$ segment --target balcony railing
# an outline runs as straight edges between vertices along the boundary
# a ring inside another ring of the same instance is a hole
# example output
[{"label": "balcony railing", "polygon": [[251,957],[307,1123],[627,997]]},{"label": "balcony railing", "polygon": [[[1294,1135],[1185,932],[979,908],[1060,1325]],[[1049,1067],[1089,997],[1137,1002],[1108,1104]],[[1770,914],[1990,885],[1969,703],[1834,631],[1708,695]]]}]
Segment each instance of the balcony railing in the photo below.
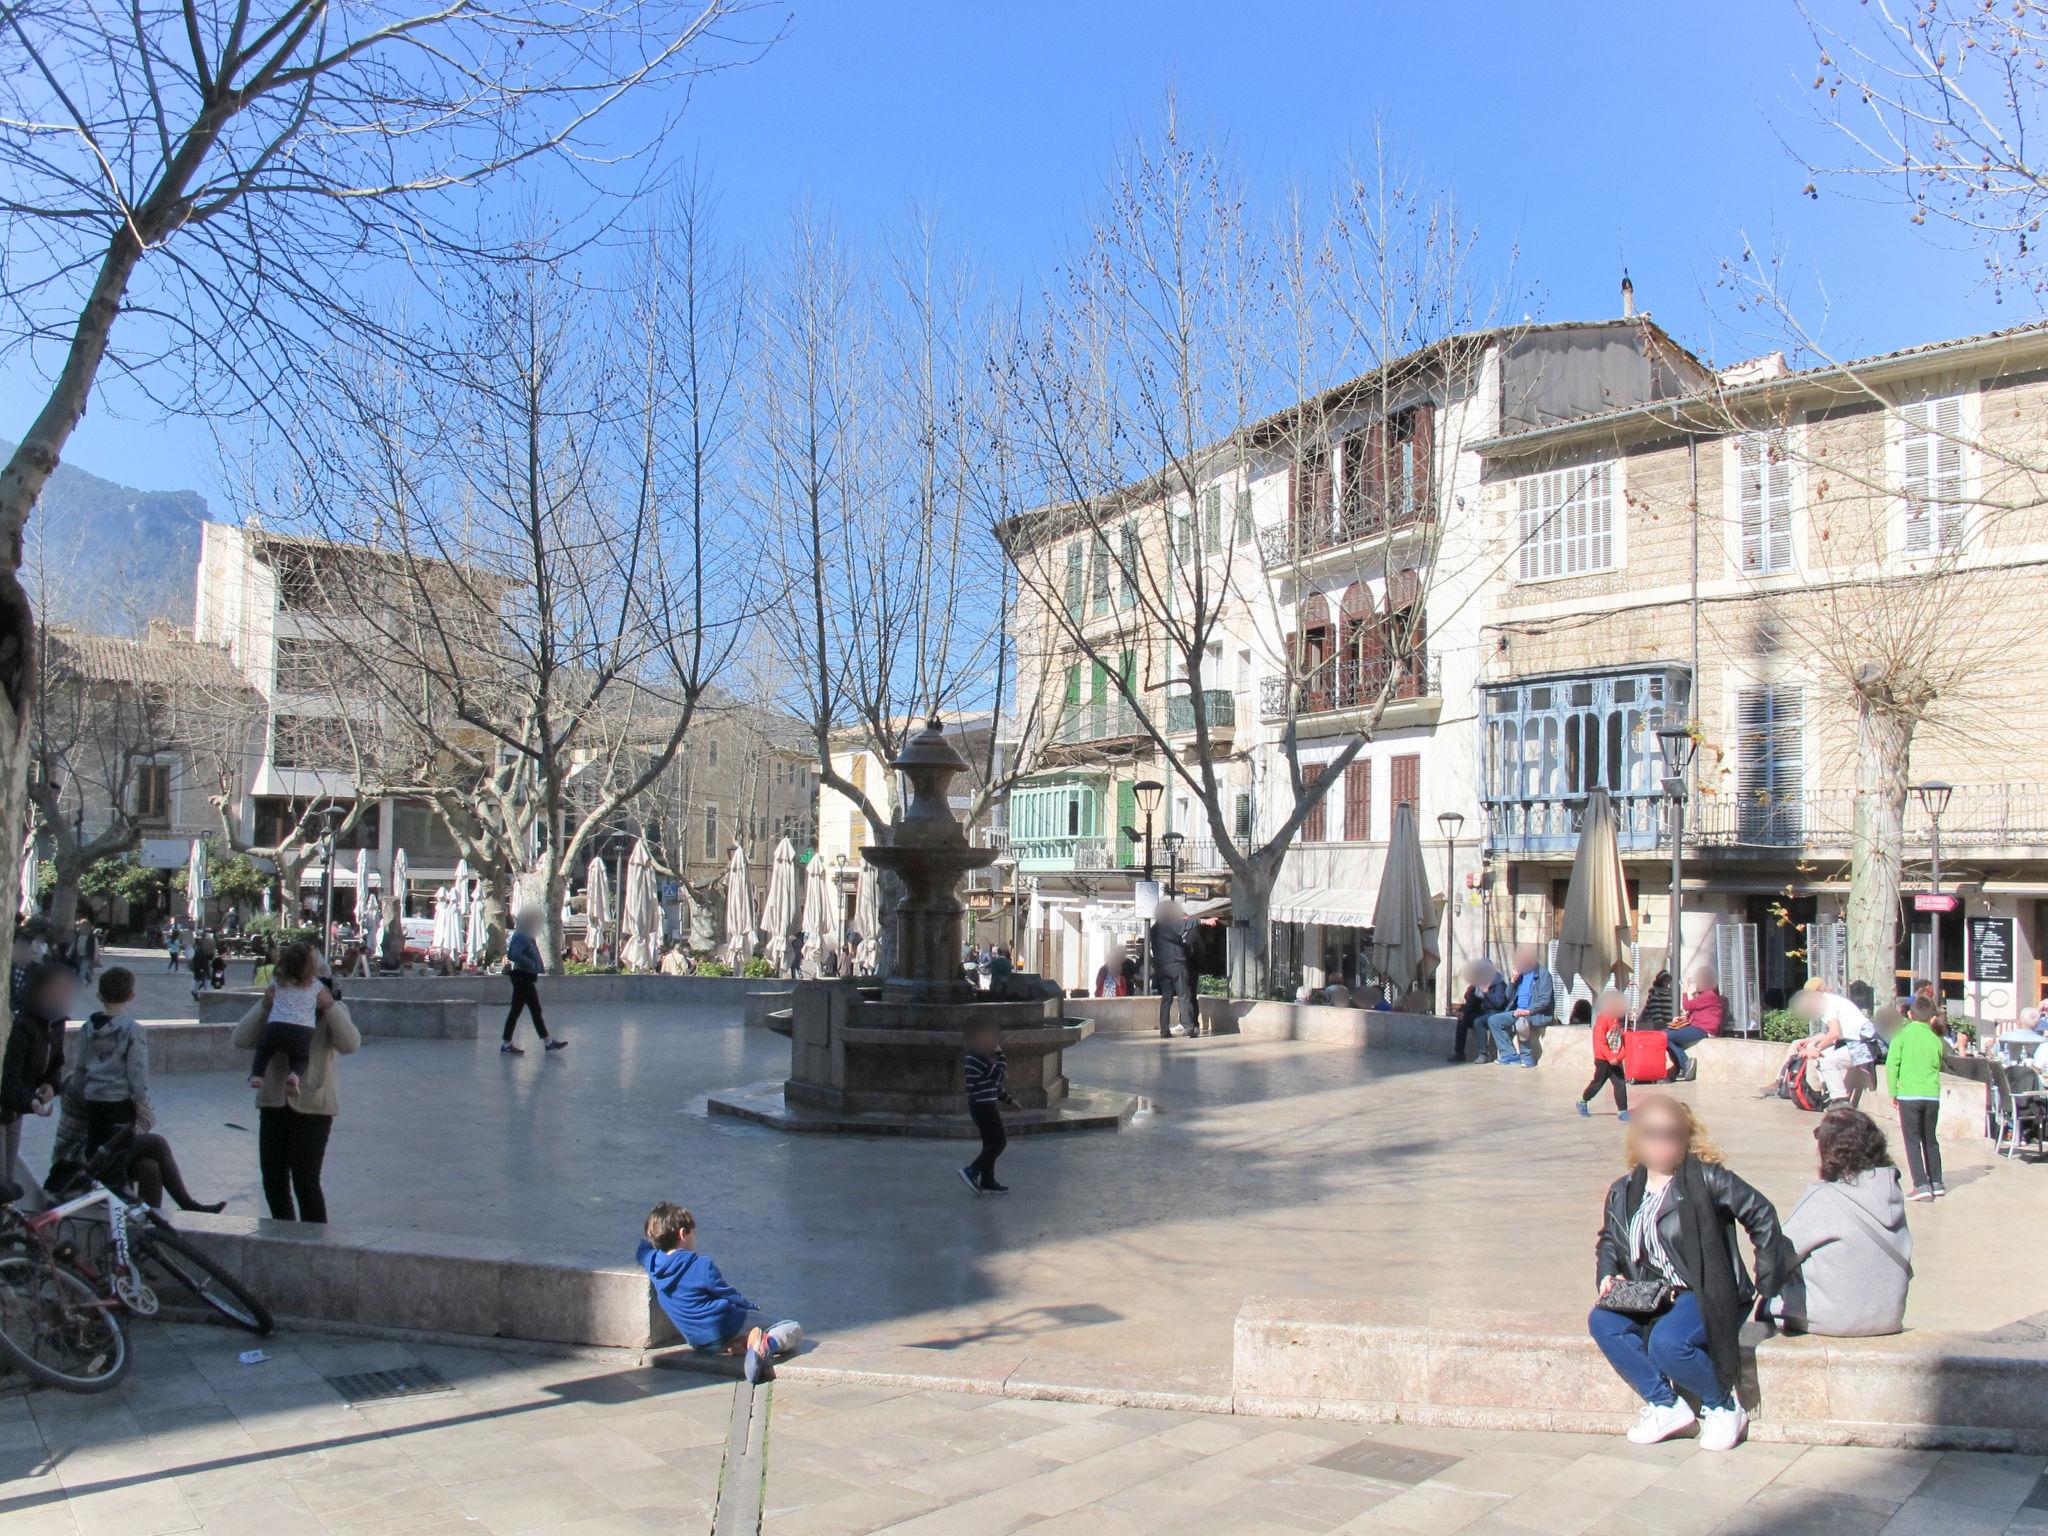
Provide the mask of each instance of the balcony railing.
[{"label": "balcony railing", "polygon": [[1128,702],[1120,698],[1106,698],[1066,705],[1053,735],[1053,743],[1061,745],[1077,745],[1144,735],[1145,728]]},{"label": "balcony railing", "polygon": [[[1222,728],[1233,728],[1235,724],[1235,697],[1229,690],[1211,689],[1201,692],[1202,716],[1212,731]],[[1167,733],[1172,734],[1193,734],[1196,729],[1195,696],[1175,696],[1167,700]]]},{"label": "balcony railing", "polygon": [[1104,871],[1118,867],[1114,845],[1107,837],[1072,837],[1064,838],[1019,840],[1012,844],[1019,869],[1025,872],[1043,872],[1059,870]]},{"label": "balcony railing", "polygon": [[[1578,847],[1585,797],[1527,801],[1498,801],[1487,804],[1488,847],[1511,853],[1571,853]],[[1619,845],[1624,853],[1653,851],[1668,844],[1665,797],[1658,793],[1612,795]]]},{"label": "balcony railing", "polygon": [[[1703,847],[1848,849],[1853,841],[1855,795],[1844,790],[1767,796],[1735,794],[1699,797],[1688,816],[1688,841]],[[1939,824],[1944,851],[2048,846],[2048,784],[2019,782],[1955,786]],[[1916,796],[1909,796],[1904,815],[1904,839],[1908,847],[1931,848],[1933,825]]]},{"label": "balcony railing", "polygon": [[1259,529],[1261,555],[1269,568],[1308,559],[1324,552],[1428,525],[1432,520],[1432,501],[1426,490],[1418,490],[1413,500],[1401,506],[1370,500],[1329,509],[1305,508],[1292,520]]},{"label": "balcony railing", "polygon": [[1262,679],[1260,703],[1262,720],[1283,720],[1294,714],[1304,715],[1375,707],[1384,696],[1389,703],[1441,696],[1441,660],[1421,649],[1404,658],[1384,657],[1348,660],[1322,666],[1310,678],[1292,683],[1283,676]]}]

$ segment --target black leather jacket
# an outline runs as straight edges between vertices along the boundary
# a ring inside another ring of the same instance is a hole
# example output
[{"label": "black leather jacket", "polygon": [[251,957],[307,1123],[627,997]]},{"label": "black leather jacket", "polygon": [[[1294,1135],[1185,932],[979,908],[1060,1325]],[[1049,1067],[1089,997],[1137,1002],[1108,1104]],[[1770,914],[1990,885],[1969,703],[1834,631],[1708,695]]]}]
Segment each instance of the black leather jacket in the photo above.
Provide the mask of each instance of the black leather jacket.
[{"label": "black leather jacket", "polygon": [[[1785,1266],[1792,1256],[1771,1201],[1722,1164],[1694,1162],[1707,1188],[1725,1236],[1725,1249],[1733,1264],[1736,1293],[1745,1307],[1760,1293],[1745,1267],[1731,1228],[1738,1223],[1746,1229],[1757,1253],[1762,1295],[1775,1295],[1789,1277]],[[1628,1228],[1642,1199],[1648,1175],[1639,1167],[1613,1182],[1606,1196],[1602,1228],[1596,1244],[1599,1282],[1614,1274],[1629,1279],[1653,1278],[1631,1255]],[[1689,1290],[1705,1292],[1704,1277],[1687,1273],[1679,1227],[1683,1188],[1674,1188],[1659,1215],[1658,1231],[1673,1265]]]}]

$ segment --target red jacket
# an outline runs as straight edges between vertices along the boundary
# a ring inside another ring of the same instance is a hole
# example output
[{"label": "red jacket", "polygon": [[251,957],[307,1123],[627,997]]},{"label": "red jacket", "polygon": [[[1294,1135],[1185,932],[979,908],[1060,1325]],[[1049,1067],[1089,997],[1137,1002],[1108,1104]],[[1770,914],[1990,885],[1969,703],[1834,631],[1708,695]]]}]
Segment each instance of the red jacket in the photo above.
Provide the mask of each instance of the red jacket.
[{"label": "red jacket", "polygon": [[1602,1017],[1596,1016],[1591,1028],[1593,1051],[1596,1061],[1619,1063],[1623,1060],[1621,1034],[1627,1027],[1625,1019],[1618,1017]]},{"label": "red jacket", "polygon": [[1712,1035],[1718,1035],[1725,1021],[1725,1000],[1718,990],[1710,989],[1684,998],[1682,1005],[1686,1023]]}]

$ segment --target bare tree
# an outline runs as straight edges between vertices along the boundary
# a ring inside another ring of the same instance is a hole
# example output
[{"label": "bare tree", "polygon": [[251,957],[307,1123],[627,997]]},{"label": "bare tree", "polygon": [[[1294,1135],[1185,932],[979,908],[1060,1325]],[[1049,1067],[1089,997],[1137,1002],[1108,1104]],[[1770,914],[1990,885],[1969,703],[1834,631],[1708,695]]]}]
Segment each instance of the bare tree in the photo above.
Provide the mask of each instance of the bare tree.
[{"label": "bare tree", "polygon": [[[1325,214],[1294,198],[1262,224],[1227,159],[1187,133],[1171,107],[1156,142],[1133,145],[1119,162],[1088,243],[1071,259],[1009,371],[1020,511],[1001,530],[1032,611],[1025,625],[1051,642],[1026,663],[1037,675],[1066,679],[1057,749],[1149,759],[1188,800],[1202,839],[1229,875],[1244,942],[1233,966],[1240,991],[1264,992],[1269,902],[1284,858],[1393,703],[1428,691],[1428,602],[1450,558],[1468,575],[1484,555],[1465,527],[1448,543],[1448,450],[1481,397],[1474,377],[1487,351],[1495,286],[1479,279],[1473,233],[1418,168],[1405,167],[1382,146],[1342,178]],[[1353,579],[1344,613],[1333,613],[1294,573],[1305,559],[1338,563]],[[1346,711],[1335,755],[1304,767],[1302,716]],[[1262,760],[1254,709],[1269,724],[1279,752]]]}]

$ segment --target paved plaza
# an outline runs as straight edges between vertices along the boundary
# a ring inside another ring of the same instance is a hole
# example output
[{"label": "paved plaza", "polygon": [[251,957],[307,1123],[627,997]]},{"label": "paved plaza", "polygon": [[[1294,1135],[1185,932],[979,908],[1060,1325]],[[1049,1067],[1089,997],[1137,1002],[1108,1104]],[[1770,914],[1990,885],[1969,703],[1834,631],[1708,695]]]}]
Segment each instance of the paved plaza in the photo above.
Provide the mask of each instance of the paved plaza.
[{"label": "paved plaza", "polygon": [[[1647,1449],[1606,1437],[1338,1425],[786,1381],[770,1388],[762,1529],[770,1536],[839,1536],[884,1530],[908,1536],[1140,1536],[1295,1536],[1301,1532],[1788,1536],[2037,1536],[2048,1531],[2043,1458],[1757,1444],[1717,1457],[1684,1441]],[[567,1533],[705,1533],[718,1496],[735,1385],[690,1373],[571,1359],[303,1334],[268,1341],[266,1363],[241,1365],[242,1336],[193,1325],[142,1328],[134,1374],[108,1398],[0,1395],[0,1529],[12,1536],[160,1536],[189,1531],[251,1536]],[[426,1365],[447,1385],[433,1394],[351,1403],[332,1379]]]},{"label": "paved plaza", "polygon": [[[525,1243],[538,1254],[604,1265],[628,1264],[645,1210],[659,1197],[683,1200],[698,1214],[704,1248],[759,1305],[801,1319],[819,1343],[814,1362],[965,1380],[1033,1379],[1221,1400],[1229,1387],[1231,1324],[1245,1295],[1385,1297],[1572,1328],[1588,1302],[1599,1194],[1620,1169],[1620,1129],[1610,1113],[1583,1121],[1571,1109],[1577,1081],[1408,1053],[1223,1037],[1163,1046],[1156,1038],[1091,1038],[1067,1058],[1075,1080],[1144,1095],[1153,1107],[1124,1131],[1020,1139],[1001,1164],[1010,1196],[974,1199],[953,1174],[971,1143],[789,1136],[704,1113],[708,1090],[775,1076],[787,1061],[786,1040],[742,1025],[732,1008],[555,1007],[550,1018],[572,1045],[555,1056],[500,1057],[494,1015],[476,1042],[372,1040],[341,1068],[341,1111],[326,1167],[333,1222]],[[1908,1323],[1917,1328],[2000,1329],[2042,1312],[2038,1234],[2048,1228],[2048,1179],[2040,1169],[1956,1151],[1947,1202],[1911,1208],[1918,1250]],[[229,1197],[229,1213],[259,1214],[251,1099],[239,1073],[162,1076],[154,1091],[162,1122],[201,1197]],[[1734,1166],[1786,1209],[1812,1176],[1812,1116],[1727,1088],[1698,1100]],[[185,994],[153,979],[146,1005],[161,1017],[192,1017]],[[24,1153],[40,1168],[51,1126],[34,1123]]]}]

